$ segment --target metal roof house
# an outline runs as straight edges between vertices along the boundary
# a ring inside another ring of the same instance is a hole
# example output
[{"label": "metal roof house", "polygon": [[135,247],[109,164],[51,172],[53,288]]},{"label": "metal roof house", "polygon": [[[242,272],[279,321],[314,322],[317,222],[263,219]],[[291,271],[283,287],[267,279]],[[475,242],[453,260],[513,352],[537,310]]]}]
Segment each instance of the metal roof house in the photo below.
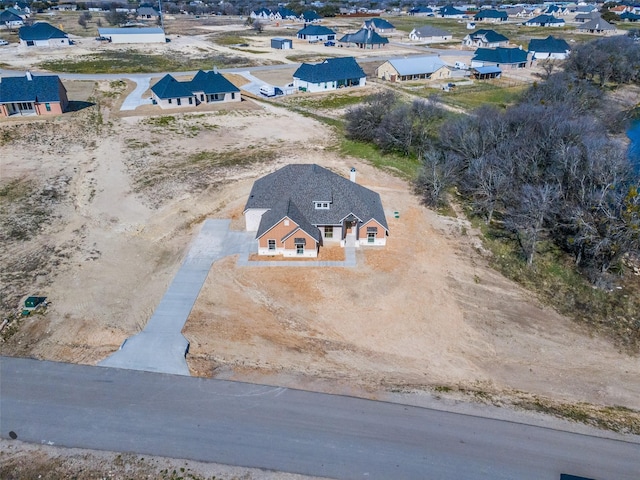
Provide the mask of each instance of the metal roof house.
[{"label": "metal roof house", "polygon": [[552,15],[544,14],[536,17],[523,22],[523,25],[527,26],[548,27],[562,27],[566,25],[564,19],[557,18]]},{"label": "metal roof house", "polygon": [[330,91],[345,87],[362,86],[366,86],[366,75],[353,57],[328,58],[319,64],[311,64],[303,63],[296,71],[293,75],[295,89],[300,91],[317,92]]},{"label": "metal roof house", "polygon": [[374,31],[378,33],[391,33],[395,31],[395,26],[389,22],[379,17],[375,17],[365,21],[364,20],[363,27]]},{"label": "metal roof house", "polygon": [[163,28],[155,27],[138,28],[130,27],[128,28],[99,28],[98,31],[100,36],[106,38],[111,42],[115,44],[153,43],[166,43],[166,38]]},{"label": "metal roof house", "polygon": [[296,35],[298,39],[307,40],[310,42],[325,42],[331,40],[335,40],[336,33],[331,29],[327,27],[318,25],[308,25],[298,31]]},{"label": "metal roof house", "polygon": [[0,25],[4,25],[8,28],[16,28],[24,25],[24,21],[22,17],[13,12],[7,9],[0,12]]},{"label": "metal roof house", "polygon": [[508,15],[505,10],[486,9],[480,11],[474,16],[474,20],[477,21],[493,22],[494,23],[507,21]]},{"label": "metal roof house", "polygon": [[259,255],[282,255],[288,257],[316,257],[320,247],[332,244],[343,246],[385,246],[389,230],[379,194],[356,183],[356,172],[353,168],[348,179],[315,164],[292,164],[284,167],[256,181],[253,186],[243,212],[247,231],[256,233]]},{"label": "metal roof house", "polygon": [[553,59],[562,60],[566,59],[569,54],[571,49],[568,43],[564,39],[556,38],[552,36],[548,36],[546,39],[532,39],[529,44],[528,50],[532,55],[532,59],[536,60],[545,59]]},{"label": "metal roof house", "polygon": [[69,46],[70,42],[67,34],[50,24],[45,22],[38,22],[30,26],[23,26],[19,28],[19,32],[20,44],[28,47],[35,46],[39,47],[62,46]]},{"label": "metal roof house", "polygon": [[384,45],[389,43],[389,40],[385,37],[383,37],[374,31],[364,28],[352,34],[347,34],[338,40],[341,43],[348,44],[352,44],[360,48],[367,49],[372,49],[377,46],[379,49]]},{"label": "metal roof house", "polygon": [[502,71],[499,67],[491,66],[485,66],[481,67],[475,67],[470,70],[471,75],[474,79],[481,80],[486,80],[496,78],[500,78]]},{"label": "metal roof house", "polygon": [[414,41],[420,41],[426,43],[435,43],[444,42],[448,41],[452,39],[452,34],[449,32],[435,27],[429,26],[422,26],[424,27],[414,28],[409,34],[409,38]]},{"label": "metal roof house", "polygon": [[163,109],[170,108],[193,107],[202,104],[229,102],[241,102],[240,90],[219,73],[199,70],[192,80],[180,82],[168,74],[151,87],[153,101]]},{"label": "metal roof house", "polygon": [[57,75],[43,75],[35,76],[28,72],[23,77],[0,77],[0,116],[49,115],[61,114],[66,111],[68,104],[67,91]]},{"label": "metal roof house", "polygon": [[509,41],[507,37],[494,31],[495,30],[480,29],[465,36],[462,42],[463,46],[472,46],[484,48],[494,48],[508,45]]},{"label": "metal roof house", "polygon": [[437,56],[421,56],[398,59],[392,59],[385,62],[376,69],[376,74],[378,78],[393,82],[398,82],[425,79],[442,79],[450,77],[450,70],[442,60]]},{"label": "metal roof house", "polygon": [[489,66],[516,68],[525,68],[528,60],[528,52],[519,48],[504,48],[500,47],[495,49],[479,48],[476,50],[475,55],[472,59],[471,66],[473,68]]}]

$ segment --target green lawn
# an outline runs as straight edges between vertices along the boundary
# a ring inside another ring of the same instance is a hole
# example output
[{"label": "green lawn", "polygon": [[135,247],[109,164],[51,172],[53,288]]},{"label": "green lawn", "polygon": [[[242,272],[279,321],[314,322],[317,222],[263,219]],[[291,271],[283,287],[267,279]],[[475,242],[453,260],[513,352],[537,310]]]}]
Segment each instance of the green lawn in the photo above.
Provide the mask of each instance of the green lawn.
[{"label": "green lawn", "polygon": [[448,92],[442,92],[439,99],[442,103],[466,110],[473,110],[485,104],[490,104],[501,108],[505,108],[517,101],[522,93],[526,90],[527,86],[523,85],[513,86],[505,86],[498,84],[486,82],[476,82],[472,85],[460,85]]}]

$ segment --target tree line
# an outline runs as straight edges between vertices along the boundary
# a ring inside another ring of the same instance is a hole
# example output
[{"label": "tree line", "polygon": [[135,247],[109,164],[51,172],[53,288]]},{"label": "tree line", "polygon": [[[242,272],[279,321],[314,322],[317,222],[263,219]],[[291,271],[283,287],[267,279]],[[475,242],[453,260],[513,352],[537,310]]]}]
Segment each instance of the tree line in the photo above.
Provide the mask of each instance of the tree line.
[{"label": "tree line", "polygon": [[[391,91],[377,95],[346,113],[346,135],[352,139],[374,143],[384,151],[416,156],[423,161],[416,182],[416,190],[427,205],[436,207],[445,203],[446,192],[455,189],[488,224],[496,225],[513,235],[527,264],[534,264],[540,241],[550,241],[572,255],[577,265],[593,275],[592,280],[616,266],[625,254],[638,251],[640,244],[640,203],[638,170],[627,159],[625,143],[611,135],[611,130],[620,130],[620,113],[612,110],[602,84],[639,82],[640,50],[631,38],[621,37],[595,41],[576,48],[562,71],[554,72],[549,68],[541,81],[533,84],[522,96],[519,102],[503,111],[486,105],[467,115],[451,115],[432,100],[418,100],[408,103]],[[624,65],[610,65],[612,58]]]}]

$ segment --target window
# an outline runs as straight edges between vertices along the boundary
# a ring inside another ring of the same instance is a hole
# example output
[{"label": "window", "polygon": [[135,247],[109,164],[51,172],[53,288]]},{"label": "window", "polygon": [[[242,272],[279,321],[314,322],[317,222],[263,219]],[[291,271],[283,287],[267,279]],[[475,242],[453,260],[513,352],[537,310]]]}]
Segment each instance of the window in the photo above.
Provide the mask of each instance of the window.
[{"label": "window", "polygon": [[190,98],[188,99],[189,101],[190,106],[193,102],[192,99],[193,101],[192,97],[188,97]]},{"label": "window", "polygon": [[296,254],[299,255],[303,255],[304,253],[304,247],[306,243],[306,239],[304,238],[294,238],[294,243],[296,250]]},{"label": "window", "polygon": [[324,237],[327,238],[333,238],[333,226],[325,226],[324,229]]},{"label": "window", "polygon": [[328,209],[330,208],[330,204],[327,202],[315,202],[315,208],[318,209]]},{"label": "window", "polygon": [[374,243],[375,241],[376,233],[372,232],[368,232],[367,235],[367,242],[370,243]]},{"label": "window", "polygon": [[296,247],[296,254],[299,255],[303,255],[304,253],[304,245],[302,244],[297,244]]},{"label": "window", "polygon": [[51,111],[51,107],[50,103],[45,103],[45,108],[47,112],[50,112]]},{"label": "window", "polygon": [[231,98],[232,100],[235,99],[235,92],[232,92],[231,94]]},{"label": "window", "polygon": [[172,100],[170,97],[168,100],[169,105],[170,104],[172,104]]},{"label": "window", "polygon": [[268,250],[273,251],[275,251],[276,247],[276,241],[273,239],[269,239],[268,242]]},{"label": "window", "polygon": [[177,105],[180,106],[181,104],[181,98],[178,98],[177,101]]}]

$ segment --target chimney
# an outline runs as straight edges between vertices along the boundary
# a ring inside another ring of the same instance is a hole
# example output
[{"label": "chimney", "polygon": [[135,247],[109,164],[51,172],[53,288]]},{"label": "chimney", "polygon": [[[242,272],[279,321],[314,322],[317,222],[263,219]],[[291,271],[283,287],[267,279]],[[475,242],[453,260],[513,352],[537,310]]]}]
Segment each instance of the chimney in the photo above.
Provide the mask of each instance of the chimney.
[{"label": "chimney", "polygon": [[33,78],[31,73],[30,71],[26,71],[26,77],[28,81],[32,81]]},{"label": "chimney", "polygon": [[355,183],[356,183],[356,169],[352,167],[350,170],[350,180]]}]

